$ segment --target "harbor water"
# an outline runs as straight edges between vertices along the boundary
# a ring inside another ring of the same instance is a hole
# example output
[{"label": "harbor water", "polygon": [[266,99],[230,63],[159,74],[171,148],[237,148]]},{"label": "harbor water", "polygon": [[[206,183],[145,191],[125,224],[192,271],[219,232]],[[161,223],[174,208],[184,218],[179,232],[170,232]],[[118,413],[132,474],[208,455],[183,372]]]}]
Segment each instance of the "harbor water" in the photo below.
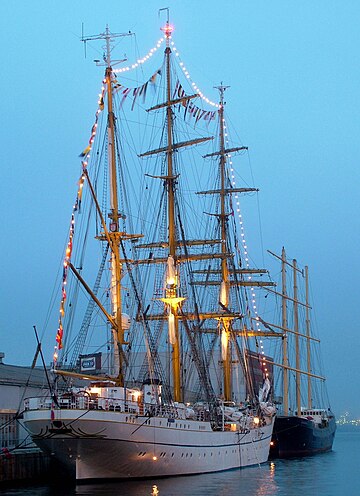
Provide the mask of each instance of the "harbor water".
[{"label": "harbor water", "polygon": [[350,431],[340,428],[336,434],[333,452],[331,452],[311,457],[288,460],[275,460],[259,467],[254,467],[212,474],[206,474],[197,476],[137,481],[71,485],[58,482],[53,484],[43,485],[0,488],[0,495],[5,496],[114,496],[237,496],[243,495],[252,496],[299,496],[305,494],[313,494],[317,496],[358,496],[360,492],[360,428],[355,428]]}]

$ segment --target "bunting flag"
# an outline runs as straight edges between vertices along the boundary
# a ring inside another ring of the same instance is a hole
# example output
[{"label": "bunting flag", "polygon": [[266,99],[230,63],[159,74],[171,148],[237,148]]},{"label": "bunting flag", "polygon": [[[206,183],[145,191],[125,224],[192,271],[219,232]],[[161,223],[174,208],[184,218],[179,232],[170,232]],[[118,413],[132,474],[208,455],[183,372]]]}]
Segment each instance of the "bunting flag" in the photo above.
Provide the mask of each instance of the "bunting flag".
[{"label": "bunting flag", "polygon": [[61,321],[60,320],[56,337],[56,341],[58,344],[58,348],[59,350],[62,349],[63,345],[62,343],[63,333],[63,329]]},{"label": "bunting flag", "polygon": [[[63,336],[64,332],[63,325],[63,320],[65,316],[65,306],[67,298],[67,293],[66,291],[68,274],[69,264],[71,260],[73,247],[73,240],[75,233],[75,212],[80,210],[82,192],[85,179],[85,174],[83,172],[78,182],[78,189],[75,204],[74,202],[69,231],[69,238],[66,247],[63,265],[61,295],[59,314],[58,327],[56,335],[56,344],[53,359],[55,365],[58,357],[57,351],[63,349]],[[86,167],[86,162],[83,162],[83,171]]]},{"label": "bunting flag", "polygon": [[151,77],[149,81],[153,84],[155,84],[156,80],[158,75],[161,75],[161,69],[158,69]]},{"label": "bunting flag", "polygon": [[90,144],[89,146],[87,146],[79,156],[79,157],[83,158],[87,155],[88,155],[91,149],[91,148]]},{"label": "bunting flag", "polygon": [[120,107],[122,106],[126,98],[130,95],[133,97],[132,105],[131,106],[131,110],[133,110],[137,99],[140,96],[142,96],[142,101],[144,104],[145,100],[149,82],[154,85],[156,82],[157,76],[161,74],[161,69],[159,69],[150,77],[151,78],[139,87],[131,88],[126,87],[121,84],[115,79],[113,82],[113,94],[119,93],[123,95],[122,99],[120,103]]},{"label": "bunting flag", "polygon": [[[185,98],[187,95],[184,89],[178,79],[177,81],[173,95],[173,98],[177,97],[178,99],[184,98],[181,102],[181,105],[185,108],[184,113],[184,119],[190,116],[195,119],[195,125],[200,120],[210,121],[216,118],[216,111],[207,111],[200,108],[195,105],[192,100],[189,100]],[[179,106],[180,111],[181,106]]]},{"label": "bunting flag", "polygon": [[95,121],[91,129],[91,132],[89,140],[88,145],[80,154],[79,157],[82,158],[86,158],[89,154],[91,150],[95,137],[97,128],[99,115],[102,111],[104,108],[104,101],[105,87],[102,87],[102,92],[99,96],[98,104],[98,108],[95,115]]}]

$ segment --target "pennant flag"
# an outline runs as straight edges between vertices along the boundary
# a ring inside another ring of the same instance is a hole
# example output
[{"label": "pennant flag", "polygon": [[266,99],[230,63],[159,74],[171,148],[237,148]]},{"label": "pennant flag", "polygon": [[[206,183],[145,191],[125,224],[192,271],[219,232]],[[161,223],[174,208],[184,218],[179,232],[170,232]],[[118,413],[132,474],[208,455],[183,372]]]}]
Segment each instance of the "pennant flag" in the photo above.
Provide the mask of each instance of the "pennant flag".
[{"label": "pennant flag", "polygon": [[151,77],[149,81],[153,84],[155,84],[156,80],[158,75],[161,75],[161,71],[160,69],[156,71]]},{"label": "pennant flag", "polygon": [[134,88],[133,93],[133,102],[131,108],[132,112],[133,111],[137,96],[139,92],[140,88],[139,86],[138,88]]},{"label": "pennant flag", "polygon": [[63,329],[62,324],[60,319],[59,324],[59,325],[56,337],[56,341],[58,344],[59,351],[63,346],[62,342],[63,334]]},{"label": "pennant flag", "polygon": [[91,148],[90,144],[89,146],[87,146],[79,156],[79,157],[83,158],[84,157],[90,152]]},{"label": "pennant flag", "polygon": [[172,98],[174,99],[178,91],[180,85],[179,80],[177,80],[174,91],[173,96]]}]

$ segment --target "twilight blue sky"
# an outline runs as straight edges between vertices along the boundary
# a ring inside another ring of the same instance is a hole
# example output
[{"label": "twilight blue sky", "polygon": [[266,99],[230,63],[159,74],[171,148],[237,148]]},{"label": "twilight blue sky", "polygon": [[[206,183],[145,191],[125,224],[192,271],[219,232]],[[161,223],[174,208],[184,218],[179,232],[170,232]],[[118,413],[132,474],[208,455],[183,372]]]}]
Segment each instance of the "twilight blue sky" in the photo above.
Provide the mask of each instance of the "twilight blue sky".
[{"label": "twilight blue sky", "polygon": [[[176,45],[193,78],[210,98],[218,98],[212,87],[221,81],[231,86],[227,96],[227,109],[243,143],[249,146],[255,185],[260,188],[259,200],[263,247],[279,252],[284,244],[289,255],[310,267],[316,314],[331,402],[338,415],[347,410],[360,417],[358,353],[360,347],[358,310],[360,290],[359,250],[360,244],[359,188],[360,180],[360,3],[355,0],[246,0],[217,2],[213,0],[123,1],[17,0],[0,3],[1,91],[2,97],[0,202],[2,215],[0,349],[6,353],[5,363],[24,365],[31,363],[36,348],[32,325],[43,328],[59,261],[62,257],[79,169],[78,155],[88,138],[102,75],[91,60],[102,56],[98,45],[88,46],[88,57],[84,59],[84,47],[79,41],[83,22],[86,35],[103,32],[107,22],[113,32],[134,31],[140,54],[145,54],[161,35],[159,29],[165,18],[158,16],[158,8],[169,7]],[[45,355],[50,358],[56,329],[43,338]]]}]

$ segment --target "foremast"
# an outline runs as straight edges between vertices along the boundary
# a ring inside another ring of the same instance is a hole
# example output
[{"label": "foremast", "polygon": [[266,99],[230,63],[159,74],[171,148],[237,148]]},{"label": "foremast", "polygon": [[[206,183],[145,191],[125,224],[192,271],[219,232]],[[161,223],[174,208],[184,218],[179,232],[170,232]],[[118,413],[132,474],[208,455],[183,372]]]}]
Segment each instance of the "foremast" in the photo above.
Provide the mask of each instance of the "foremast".
[{"label": "foremast", "polygon": [[119,219],[118,190],[116,172],[115,133],[115,124],[113,108],[112,89],[112,71],[110,57],[109,37],[106,38],[107,48],[107,65],[105,73],[105,78],[107,90],[108,106],[108,120],[107,124],[108,146],[109,171],[110,177],[110,211],[108,215],[110,222],[110,230],[109,235],[111,242],[111,289],[112,311],[116,326],[112,328],[114,344],[114,354],[116,365],[118,369],[118,381],[121,386],[124,386],[124,381],[122,357],[122,347],[124,343],[124,332],[122,324],[121,278],[122,276],[122,265],[120,259],[120,253],[119,246],[122,233],[119,232]]},{"label": "foremast", "polygon": [[105,67],[105,74],[104,83],[106,87],[107,103],[107,136],[108,158],[108,168],[110,180],[110,209],[108,214],[109,222],[109,228],[107,227],[106,222],[103,218],[99,208],[95,194],[88,175],[86,174],[99,215],[102,223],[103,231],[98,239],[108,242],[111,250],[110,264],[111,278],[110,286],[111,300],[111,315],[108,319],[112,330],[114,353],[114,377],[118,386],[124,386],[124,353],[123,346],[126,344],[124,335],[125,331],[122,319],[122,287],[121,280],[123,276],[122,263],[120,248],[123,248],[123,241],[130,239],[138,239],[143,235],[130,234],[120,230],[120,225],[119,220],[124,217],[119,211],[117,169],[118,165],[117,160],[115,130],[115,118],[113,104],[113,85],[115,78],[113,74],[111,55],[111,42],[113,38],[131,35],[131,33],[121,34],[112,34],[107,25],[105,33],[81,39],[84,41],[99,39],[104,39],[106,43],[104,57]]}]

